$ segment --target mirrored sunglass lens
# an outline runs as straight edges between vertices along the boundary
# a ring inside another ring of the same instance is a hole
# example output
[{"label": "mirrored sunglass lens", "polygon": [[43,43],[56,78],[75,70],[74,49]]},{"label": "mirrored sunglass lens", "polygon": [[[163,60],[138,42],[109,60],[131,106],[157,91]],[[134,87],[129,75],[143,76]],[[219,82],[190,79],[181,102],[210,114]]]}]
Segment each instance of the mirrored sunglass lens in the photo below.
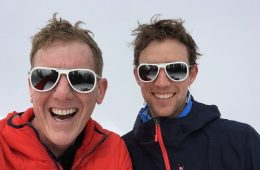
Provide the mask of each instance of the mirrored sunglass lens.
[{"label": "mirrored sunglass lens", "polygon": [[168,75],[174,80],[180,81],[185,79],[188,72],[188,70],[187,66],[183,63],[172,63],[174,64],[170,64],[166,66],[166,70]]},{"label": "mirrored sunglass lens", "polygon": [[58,72],[54,70],[48,69],[40,69],[40,68],[32,71],[31,76],[31,83],[34,88],[38,90],[47,90],[51,89],[56,82],[58,77]]},{"label": "mirrored sunglass lens", "polygon": [[155,65],[142,65],[141,67],[140,65],[138,72],[139,70],[139,77],[144,81],[150,81],[154,80],[156,76],[158,71],[158,67]]},{"label": "mirrored sunglass lens", "polygon": [[73,71],[69,72],[69,79],[73,87],[79,91],[83,92],[87,92],[93,89],[95,84],[95,76],[92,72],[85,70],[79,70],[77,71]]}]

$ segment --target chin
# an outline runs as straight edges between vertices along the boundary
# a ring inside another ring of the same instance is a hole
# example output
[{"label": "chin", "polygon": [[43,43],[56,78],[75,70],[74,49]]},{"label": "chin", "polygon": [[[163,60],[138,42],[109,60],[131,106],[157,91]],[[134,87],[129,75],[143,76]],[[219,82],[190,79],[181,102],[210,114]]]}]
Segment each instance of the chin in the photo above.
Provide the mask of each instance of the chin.
[{"label": "chin", "polygon": [[53,144],[59,147],[66,147],[72,144],[75,140],[77,136],[74,135],[70,135],[66,133],[64,134],[59,134],[53,135],[53,136],[50,140]]},{"label": "chin", "polygon": [[160,113],[162,114],[158,114],[157,116],[162,117],[175,117],[171,114],[167,113]]},{"label": "chin", "polygon": [[166,107],[158,109],[158,106],[157,109],[153,109],[154,111],[152,112],[156,113],[153,115],[160,117],[173,117],[173,109],[171,108],[166,108]]}]

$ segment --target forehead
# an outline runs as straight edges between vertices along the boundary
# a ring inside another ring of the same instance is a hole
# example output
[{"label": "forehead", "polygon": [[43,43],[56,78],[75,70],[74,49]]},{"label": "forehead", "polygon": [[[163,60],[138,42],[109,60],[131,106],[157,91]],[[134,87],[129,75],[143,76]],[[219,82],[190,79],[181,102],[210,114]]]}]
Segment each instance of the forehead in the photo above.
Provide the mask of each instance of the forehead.
[{"label": "forehead", "polygon": [[89,46],[86,44],[82,42],[77,41],[69,42],[64,42],[59,41],[49,44],[43,48],[39,49],[35,54],[34,59],[34,66],[32,67],[39,66],[49,67],[60,68],[94,68],[94,61],[93,54]]},{"label": "forehead", "polygon": [[168,40],[160,41],[153,41],[140,53],[140,57],[139,62],[142,63],[168,63],[176,61],[179,61],[188,62],[188,51],[185,45],[178,41],[179,40],[170,39],[166,39]]}]

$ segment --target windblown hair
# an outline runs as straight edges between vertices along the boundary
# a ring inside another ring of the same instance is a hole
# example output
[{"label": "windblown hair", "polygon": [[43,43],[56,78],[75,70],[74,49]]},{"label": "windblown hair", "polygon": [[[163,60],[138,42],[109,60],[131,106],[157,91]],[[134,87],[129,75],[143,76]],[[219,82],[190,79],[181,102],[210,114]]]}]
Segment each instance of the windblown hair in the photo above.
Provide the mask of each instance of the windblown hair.
[{"label": "windblown hair", "polygon": [[79,25],[84,23],[80,21],[76,22],[74,26],[68,21],[61,18],[56,18],[57,13],[53,14],[53,18],[49,20],[48,24],[32,37],[32,48],[30,54],[30,59],[31,67],[33,67],[34,63],[34,57],[38,50],[44,48],[45,48],[51,45],[56,41],[61,41],[67,43],[67,42],[78,41],[85,43],[89,46],[93,54],[94,61],[95,65],[95,69],[96,73],[100,76],[102,76],[103,64],[102,52],[101,51],[97,44],[92,37],[93,37],[93,33],[89,30],[81,28]]},{"label": "windblown hair", "polygon": [[184,20],[183,22],[181,19],[171,19],[159,20],[158,14],[151,18],[151,24],[142,24],[138,23],[138,27],[134,30],[132,35],[136,36],[132,43],[134,47],[134,65],[137,66],[141,63],[139,63],[140,53],[153,41],[163,41],[169,39],[173,39],[177,40],[186,46],[189,56],[188,61],[189,59],[189,64],[192,66],[197,64],[196,61],[200,55],[197,51],[198,48],[195,42],[189,33],[187,33],[183,25]]}]

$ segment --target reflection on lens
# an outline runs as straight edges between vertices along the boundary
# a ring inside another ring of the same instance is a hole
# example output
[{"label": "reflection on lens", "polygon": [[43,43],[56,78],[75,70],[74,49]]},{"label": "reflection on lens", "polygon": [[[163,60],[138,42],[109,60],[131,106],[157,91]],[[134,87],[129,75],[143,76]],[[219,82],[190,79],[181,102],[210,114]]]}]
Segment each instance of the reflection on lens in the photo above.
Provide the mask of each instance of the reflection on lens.
[{"label": "reflection on lens", "polygon": [[81,92],[86,92],[90,91],[94,88],[95,82],[95,76],[92,72],[85,70],[76,70],[78,71],[73,71],[69,73],[69,79],[71,83],[72,87]]},{"label": "reflection on lens", "polygon": [[154,80],[156,76],[158,71],[158,67],[155,65],[143,65],[139,67],[138,73],[140,78],[144,81],[150,81]]},{"label": "reflection on lens", "polygon": [[46,91],[52,88],[55,83],[56,83],[58,76],[58,72],[57,72],[54,70],[48,69],[38,68],[34,70],[33,70],[31,74],[31,83],[34,88],[38,90]]},{"label": "reflection on lens", "polygon": [[173,79],[173,80],[180,81],[184,80],[186,77],[188,73],[188,69],[186,65],[183,63],[172,63],[174,64],[170,64],[166,66],[166,71],[169,77]]}]

